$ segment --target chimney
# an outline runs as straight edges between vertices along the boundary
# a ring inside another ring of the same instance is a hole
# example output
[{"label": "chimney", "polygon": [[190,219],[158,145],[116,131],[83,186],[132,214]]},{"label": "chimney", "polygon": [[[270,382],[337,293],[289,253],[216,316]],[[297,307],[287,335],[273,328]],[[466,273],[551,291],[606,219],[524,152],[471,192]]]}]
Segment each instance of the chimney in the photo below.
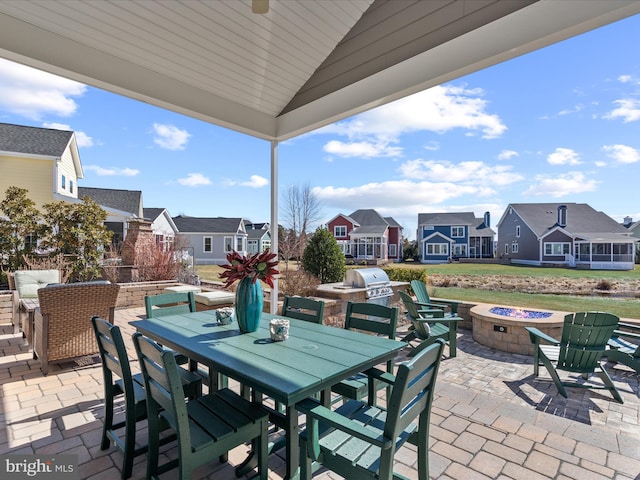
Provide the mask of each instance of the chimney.
[{"label": "chimney", "polygon": [[622,224],[626,227],[630,226],[633,222],[633,221],[632,217],[628,216],[625,216],[624,219],[624,224]]},{"label": "chimney", "polygon": [[565,205],[560,205],[558,208],[558,218],[557,222],[560,227],[566,227],[567,223],[567,206]]},{"label": "chimney", "polygon": [[490,228],[490,212],[488,211],[484,213],[484,225],[486,228]]}]

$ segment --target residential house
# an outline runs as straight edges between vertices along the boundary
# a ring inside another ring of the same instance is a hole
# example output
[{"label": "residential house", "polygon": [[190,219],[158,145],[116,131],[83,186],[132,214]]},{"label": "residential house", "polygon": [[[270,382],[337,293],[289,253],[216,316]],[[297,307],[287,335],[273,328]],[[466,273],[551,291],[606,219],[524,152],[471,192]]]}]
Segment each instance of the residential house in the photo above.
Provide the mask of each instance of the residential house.
[{"label": "residential house", "polygon": [[635,248],[635,239],[629,230],[604,213],[595,210],[587,204],[571,203],[537,203],[532,204],[509,204],[498,224],[498,256],[509,259],[511,263],[531,265],[561,265],[595,269],[605,269],[628,270],[634,268]]},{"label": "residential house", "polygon": [[133,220],[144,218],[144,213],[142,195],[142,191],[137,191],[118,189],[111,189],[88,187],[78,187],[78,198],[81,199],[87,196],[103,208],[107,213],[107,218],[104,225],[113,232],[112,243],[117,246],[121,245],[127,234],[128,223]]},{"label": "residential house", "polygon": [[346,257],[360,260],[375,261],[375,263],[384,263],[388,261],[399,262],[402,258],[402,249],[403,241],[402,226],[391,217],[383,217],[376,211],[372,209],[359,209],[349,215],[339,214],[327,223],[327,228],[333,234]]},{"label": "residential house", "polygon": [[77,182],[83,175],[76,139],[74,132],[61,130],[0,123],[0,173],[0,198],[4,198],[6,190],[12,185],[28,190],[28,197],[35,202],[36,208],[41,209],[44,204],[62,200],[75,201],[78,197]]},{"label": "residential house", "polygon": [[420,213],[418,217],[417,238],[419,258],[420,263],[441,263],[460,258],[494,258],[494,239],[495,233],[490,226],[490,212],[485,212],[483,218],[476,218],[473,212],[453,212],[449,213]]},{"label": "residential house", "polygon": [[181,216],[171,218],[178,229],[179,234],[185,238],[193,252],[196,265],[227,264],[226,255],[234,250],[244,255],[247,255],[247,241],[248,237],[244,220],[240,218],[230,218],[220,217],[208,218]]},{"label": "residential house", "polygon": [[157,245],[161,245],[165,251],[170,250],[175,241],[178,231],[177,227],[166,208],[143,208],[143,217],[151,222],[151,228],[154,234]]},{"label": "residential house", "polygon": [[269,223],[253,223],[245,219],[245,228],[247,232],[247,253],[252,254],[259,253],[271,248],[271,235]]}]

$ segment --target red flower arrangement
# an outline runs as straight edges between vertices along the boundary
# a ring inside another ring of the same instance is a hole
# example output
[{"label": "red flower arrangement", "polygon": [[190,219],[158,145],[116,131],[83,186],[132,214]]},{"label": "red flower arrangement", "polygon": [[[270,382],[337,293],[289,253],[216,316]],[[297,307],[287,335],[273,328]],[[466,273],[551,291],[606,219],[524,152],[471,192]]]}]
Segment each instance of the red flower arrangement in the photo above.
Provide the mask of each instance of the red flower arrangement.
[{"label": "red flower arrangement", "polygon": [[229,287],[237,280],[241,280],[247,278],[251,278],[253,284],[259,279],[274,288],[273,280],[275,275],[280,274],[277,269],[278,261],[273,259],[278,255],[275,253],[271,253],[268,249],[263,252],[255,254],[249,257],[240,254],[234,250],[227,255],[228,264],[221,267],[226,270],[218,276],[222,279],[226,279],[224,287]]}]

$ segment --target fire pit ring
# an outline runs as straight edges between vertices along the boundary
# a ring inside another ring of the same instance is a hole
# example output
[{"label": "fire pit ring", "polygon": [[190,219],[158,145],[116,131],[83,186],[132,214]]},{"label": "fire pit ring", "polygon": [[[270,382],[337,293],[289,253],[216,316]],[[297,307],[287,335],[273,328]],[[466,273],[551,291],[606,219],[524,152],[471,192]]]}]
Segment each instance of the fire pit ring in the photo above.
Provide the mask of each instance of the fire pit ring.
[{"label": "fire pit ring", "polygon": [[560,338],[564,317],[568,312],[540,311],[516,308],[507,306],[479,304],[471,308],[470,312],[473,326],[473,339],[483,345],[507,352],[528,355],[533,355],[533,347],[530,341],[529,335],[525,328],[529,326],[534,327],[555,338]]}]

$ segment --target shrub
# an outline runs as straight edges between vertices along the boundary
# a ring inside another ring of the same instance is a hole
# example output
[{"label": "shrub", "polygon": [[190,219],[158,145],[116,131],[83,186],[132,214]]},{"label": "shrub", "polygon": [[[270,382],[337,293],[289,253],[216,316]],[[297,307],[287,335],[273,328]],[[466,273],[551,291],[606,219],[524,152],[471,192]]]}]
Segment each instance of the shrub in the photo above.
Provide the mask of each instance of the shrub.
[{"label": "shrub", "polygon": [[605,291],[609,291],[613,289],[613,283],[610,281],[605,279],[601,279],[598,283],[597,282],[596,289]]},{"label": "shrub", "polygon": [[304,271],[312,275],[319,277],[321,283],[329,283],[342,281],[345,274],[345,258],[334,236],[328,230],[318,227],[313,236],[308,242],[303,254],[302,265]]},{"label": "shrub", "polygon": [[316,289],[320,282],[319,278],[315,276],[300,270],[287,270],[279,274],[278,281],[279,289],[281,294],[287,296],[314,296],[317,294]]},{"label": "shrub", "polygon": [[[387,274],[390,280],[391,281],[406,282],[410,282],[413,280],[420,280],[427,284],[428,279],[425,269],[407,268],[399,268],[396,267],[392,268],[382,268]],[[411,294],[413,293],[412,289],[408,285],[407,291]]]}]

